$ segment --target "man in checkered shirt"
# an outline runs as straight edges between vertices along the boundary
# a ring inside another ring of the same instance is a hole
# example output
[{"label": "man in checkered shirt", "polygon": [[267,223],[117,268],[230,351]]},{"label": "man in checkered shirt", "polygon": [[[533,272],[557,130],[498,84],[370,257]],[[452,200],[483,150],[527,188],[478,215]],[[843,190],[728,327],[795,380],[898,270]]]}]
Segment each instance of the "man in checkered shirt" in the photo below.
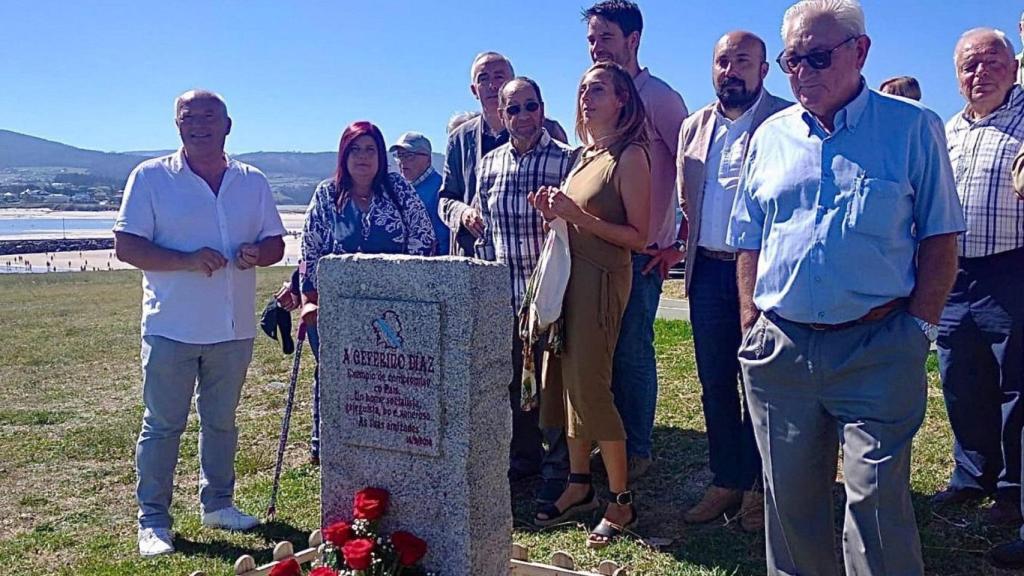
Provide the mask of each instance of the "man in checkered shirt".
[{"label": "man in checkered shirt", "polygon": [[[498,111],[509,140],[484,156],[480,164],[477,182],[477,193],[485,232],[476,242],[475,251],[478,258],[497,261],[508,266],[513,310],[518,311],[522,303],[528,280],[537,264],[545,238],[544,218],[528,201],[527,196],[546,186],[560,186],[572,167],[575,155],[572,149],[552,137],[544,126],[544,104],[538,84],[527,77],[517,77],[504,84],[498,95]],[[569,472],[567,444],[562,429],[539,429],[539,410],[524,411],[520,409],[523,362],[523,345],[513,327],[512,377],[509,386],[513,423],[509,476],[513,481],[540,473],[544,481],[536,496],[539,503],[554,502],[564,491]],[[540,368],[539,354],[535,354],[534,366]],[[544,450],[542,439],[548,442],[548,451]]]},{"label": "man in checkered shirt", "polygon": [[980,27],[966,32],[956,45],[955,63],[960,89],[967,106],[948,121],[946,128],[950,157],[968,230],[959,238],[959,271],[941,318],[937,346],[945,399],[954,436],[954,468],[947,488],[932,499],[936,505],[970,502],[991,496],[996,503],[985,511],[984,519],[988,524],[1020,525],[1021,435],[1024,415],[1024,273],[1024,204],[1014,192],[1011,166],[1024,141],[1024,90],[1015,84],[1017,71],[1014,48],[1003,32]]}]

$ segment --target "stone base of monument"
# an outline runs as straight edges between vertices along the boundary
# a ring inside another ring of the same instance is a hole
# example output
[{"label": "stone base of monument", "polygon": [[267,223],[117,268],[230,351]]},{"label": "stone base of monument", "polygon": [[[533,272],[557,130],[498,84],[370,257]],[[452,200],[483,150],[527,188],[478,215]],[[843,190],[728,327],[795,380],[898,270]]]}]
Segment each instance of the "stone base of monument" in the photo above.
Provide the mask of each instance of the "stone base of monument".
[{"label": "stone base of monument", "polygon": [[455,257],[433,258],[375,255],[348,255],[323,258],[318,265],[321,407],[321,526],[350,520],[354,493],[370,486],[385,489],[391,497],[380,531],[408,530],[428,543],[424,566],[445,576],[507,576],[512,527],[510,486],[507,478],[511,423],[508,386],[511,379],[511,341],[514,323],[507,267],[493,263]]},{"label": "stone base of monument", "polygon": [[[512,559],[507,573],[511,576],[627,576],[626,568],[620,566],[615,562],[607,560],[601,562],[596,572],[576,571],[576,562],[568,553],[559,551],[552,554],[547,564],[531,562],[529,551],[523,546],[517,544],[512,546]],[[241,556],[236,562],[234,572],[236,576],[267,576],[274,567],[290,558],[295,558],[300,565],[310,564],[321,556],[323,542],[321,533],[318,529],[309,538],[309,548],[297,553],[293,553],[293,548],[290,542],[281,542],[274,547],[273,562],[257,567],[254,558],[248,555]],[[204,572],[194,572],[190,576],[205,576]]]}]

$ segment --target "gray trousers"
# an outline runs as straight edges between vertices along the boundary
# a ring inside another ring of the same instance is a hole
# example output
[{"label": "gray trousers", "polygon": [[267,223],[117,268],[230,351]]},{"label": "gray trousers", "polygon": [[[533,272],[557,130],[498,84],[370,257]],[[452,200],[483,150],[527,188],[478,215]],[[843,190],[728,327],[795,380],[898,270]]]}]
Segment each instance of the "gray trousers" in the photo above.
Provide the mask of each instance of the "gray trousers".
[{"label": "gray trousers", "polygon": [[838,445],[842,445],[846,503],[842,547],[847,575],[919,575],[924,572],[909,485],[912,438],[923,422],[926,405],[926,360],[929,342],[908,312],[900,310],[878,321],[832,331],[820,331],[764,313],[744,337],[739,353],[753,426],[765,473],[766,552],[768,575],[832,576],[841,573],[835,553],[832,487],[835,481]]},{"label": "gray trousers", "polygon": [[237,340],[208,345],[188,344],[157,336],[144,336],[142,343],[143,397],[145,412],[136,450],[138,516],[140,528],[171,528],[172,522],[169,512],[173,490],[174,474],[179,454],[180,438],[185,429],[193,395],[199,416],[200,502],[203,513],[212,512],[232,505],[235,479],[234,466],[238,435],[235,418],[243,383],[252,354],[253,339]]}]

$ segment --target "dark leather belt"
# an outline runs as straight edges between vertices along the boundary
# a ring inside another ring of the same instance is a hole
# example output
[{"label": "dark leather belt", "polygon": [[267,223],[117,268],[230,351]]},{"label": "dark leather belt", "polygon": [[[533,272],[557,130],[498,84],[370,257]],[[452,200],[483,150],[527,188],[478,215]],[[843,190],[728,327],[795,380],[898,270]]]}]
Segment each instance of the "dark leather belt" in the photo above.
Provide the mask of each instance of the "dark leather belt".
[{"label": "dark leather belt", "polygon": [[719,251],[711,250],[704,247],[698,246],[698,254],[704,257],[715,260],[724,261],[734,261],[738,258],[736,252]]},{"label": "dark leather belt", "polygon": [[846,329],[859,325],[874,322],[883,319],[893,312],[905,308],[909,301],[909,298],[897,298],[870,310],[867,314],[857,319],[843,323],[835,324],[806,323],[791,321],[780,316],[773,311],[765,312],[766,317],[773,321],[782,320],[818,331],[833,331]]}]

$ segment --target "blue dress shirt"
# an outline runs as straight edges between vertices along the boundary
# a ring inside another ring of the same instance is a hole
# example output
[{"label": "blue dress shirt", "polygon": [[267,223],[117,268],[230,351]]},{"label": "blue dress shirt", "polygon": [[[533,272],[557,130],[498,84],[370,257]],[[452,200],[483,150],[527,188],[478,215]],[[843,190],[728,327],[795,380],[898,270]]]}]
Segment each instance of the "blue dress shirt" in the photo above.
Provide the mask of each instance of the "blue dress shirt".
[{"label": "blue dress shirt", "polygon": [[934,112],[907,100],[888,97],[863,86],[859,94],[835,116],[834,130],[830,135],[808,111],[798,104],[766,120],[753,137],[729,224],[728,243],[738,249],[760,250],[754,297],[756,307],[796,322],[834,324],[855,320],[890,300],[911,295],[916,281],[915,257],[918,241],[931,236],[964,231],[965,227],[948,153],[943,124]]}]

